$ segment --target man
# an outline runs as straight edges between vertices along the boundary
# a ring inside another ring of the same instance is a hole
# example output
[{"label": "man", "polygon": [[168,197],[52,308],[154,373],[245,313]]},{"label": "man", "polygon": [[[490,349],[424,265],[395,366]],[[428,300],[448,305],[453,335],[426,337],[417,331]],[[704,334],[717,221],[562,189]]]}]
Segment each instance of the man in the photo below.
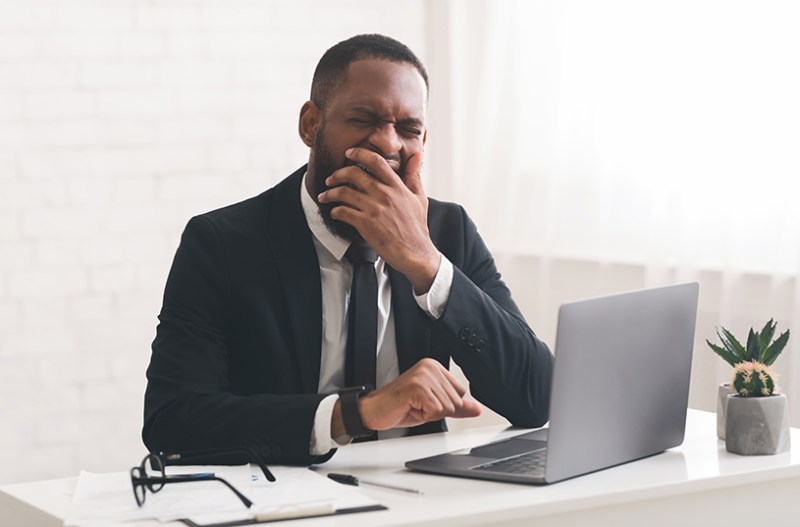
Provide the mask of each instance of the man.
[{"label": "man", "polygon": [[[260,196],[193,218],[186,227],[167,282],[148,375],[143,438],[150,451],[172,451],[241,446],[256,447],[268,463],[306,464],[324,461],[353,438],[414,434],[445,430],[444,418],[478,416],[479,406],[447,369],[451,356],[469,378],[472,395],[519,427],[542,426],[547,420],[553,355],[524,322],[475,227],[460,206],[427,199],[419,176],[426,137],[427,72],[413,53],[403,44],[381,35],[359,35],[328,49],[315,70],[310,100],[301,107],[299,136],[310,149],[309,164]],[[373,263],[370,248],[378,255]]]}]

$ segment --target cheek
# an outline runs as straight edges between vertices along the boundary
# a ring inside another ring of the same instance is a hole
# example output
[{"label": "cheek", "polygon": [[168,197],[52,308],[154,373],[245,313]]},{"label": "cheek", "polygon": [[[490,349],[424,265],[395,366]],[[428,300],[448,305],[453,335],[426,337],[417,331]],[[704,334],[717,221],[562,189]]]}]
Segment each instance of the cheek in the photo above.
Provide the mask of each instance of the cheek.
[{"label": "cheek", "polygon": [[331,157],[341,164],[344,164],[345,158],[344,152],[349,148],[359,146],[364,139],[364,134],[357,130],[353,130],[352,127],[344,126],[335,119],[327,122],[323,130],[323,138],[324,145]]},{"label": "cheek", "polygon": [[405,166],[406,162],[413,156],[418,153],[424,152],[424,147],[423,143],[419,140],[413,140],[405,143],[402,154],[403,165]]},{"label": "cheek", "polygon": [[348,148],[357,146],[365,141],[369,136],[369,131],[363,128],[348,126],[337,126],[336,129],[329,134],[332,143],[341,148],[342,152]]},{"label": "cheek", "polygon": [[422,152],[424,149],[424,142],[419,138],[406,142],[405,148],[409,153],[409,157],[415,153]]},{"label": "cheek", "polygon": [[417,152],[423,151],[425,143],[423,134],[418,136],[408,137],[403,139],[404,149],[409,152],[409,156]]}]

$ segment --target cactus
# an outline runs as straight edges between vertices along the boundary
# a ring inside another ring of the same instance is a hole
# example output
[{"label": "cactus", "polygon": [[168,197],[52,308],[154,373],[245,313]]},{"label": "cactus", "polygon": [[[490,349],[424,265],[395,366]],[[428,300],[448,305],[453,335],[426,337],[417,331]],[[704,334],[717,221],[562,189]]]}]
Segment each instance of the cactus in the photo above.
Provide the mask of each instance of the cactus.
[{"label": "cactus", "polygon": [[788,329],[773,341],[773,337],[777,323],[770,319],[759,333],[750,328],[746,346],[742,345],[733,335],[730,331],[720,326],[716,329],[723,346],[721,347],[706,340],[707,344],[724,360],[734,367],[738,364],[747,361],[756,361],[768,366],[772,365],[787,344],[789,337]]},{"label": "cactus", "polygon": [[737,394],[744,397],[758,397],[771,395],[776,391],[775,381],[775,374],[771,372],[767,365],[757,361],[747,361],[737,364],[734,369],[733,384],[734,388]]}]

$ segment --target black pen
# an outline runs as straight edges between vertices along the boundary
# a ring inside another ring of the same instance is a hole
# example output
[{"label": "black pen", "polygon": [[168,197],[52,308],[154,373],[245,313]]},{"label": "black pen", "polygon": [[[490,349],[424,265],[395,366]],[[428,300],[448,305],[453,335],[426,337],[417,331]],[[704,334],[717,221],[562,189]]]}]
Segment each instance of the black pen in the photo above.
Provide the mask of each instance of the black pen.
[{"label": "black pen", "polygon": [[379,482],[362,479],[352,475],[336,473],[330,473],[326,476],[335,481],[344,484],[356,486],[363,484],[364,485],[369,485],[391,489],[401,491],[423,495],[422,491],[416,489],[398,486]]}]

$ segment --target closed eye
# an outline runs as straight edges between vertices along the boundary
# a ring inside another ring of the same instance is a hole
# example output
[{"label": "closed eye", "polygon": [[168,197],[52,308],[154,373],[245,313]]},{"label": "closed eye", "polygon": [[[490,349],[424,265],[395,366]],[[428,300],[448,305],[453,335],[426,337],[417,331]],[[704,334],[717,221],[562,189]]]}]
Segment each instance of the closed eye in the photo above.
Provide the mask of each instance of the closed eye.
[{"label": "closed eye", "polygon": [[403,133],[410,134],[408,135],[418,136],[422,134],[422,130],[415,128],[409,128],[406,127],[402,128]]},{"label": "closed eye", "polygon": [[352,123],[358,124],[369,125],[374,123],[374,120],[372,120],[364,118],[350,118],[348,121]]}]

